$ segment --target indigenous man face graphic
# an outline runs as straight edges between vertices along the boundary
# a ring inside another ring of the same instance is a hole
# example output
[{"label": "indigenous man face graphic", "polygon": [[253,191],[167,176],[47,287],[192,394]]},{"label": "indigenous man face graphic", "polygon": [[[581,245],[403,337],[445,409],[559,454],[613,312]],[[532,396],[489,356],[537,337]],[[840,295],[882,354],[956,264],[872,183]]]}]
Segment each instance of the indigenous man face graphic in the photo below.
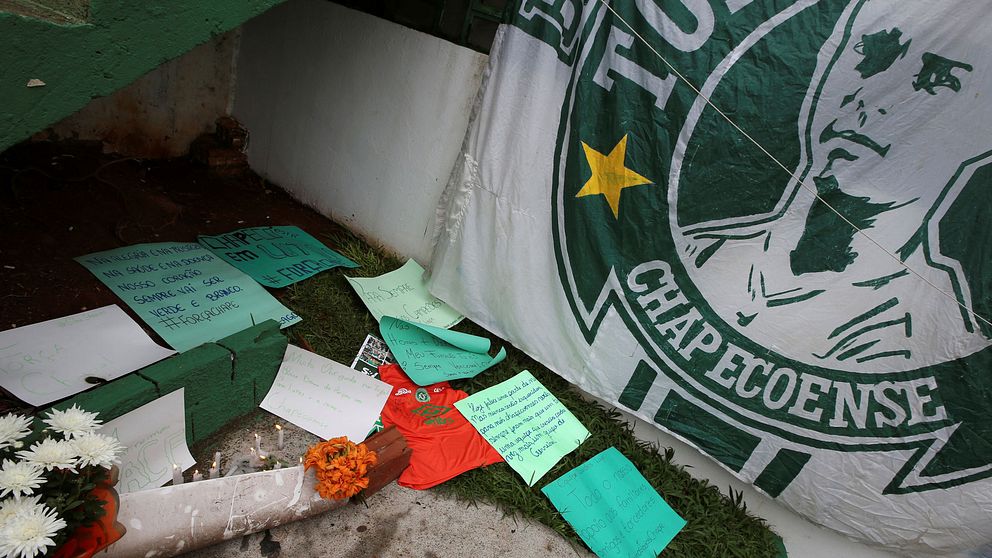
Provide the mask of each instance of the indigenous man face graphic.
[{"label": "indigenous man face graphic", "polygon": [[967,192],[988,189],[992,157],[992,106],[984,96],[992,90],[992,58],[983,39],[958,36],[960,18],[984,18],[982,3],[963,1],[933,3],[892,0],[853,1],[819,52],[816,68],[798,122],[802,157],[794,172],[803,184],[792,178],[772,213],[722,221],[705,228],[706,235],[684,230],[681,238],[687,249],[702,249],[718,241],[721,247],[703,263],[686,263],[694,282],[717,313],[742,334],[789,357],[819,366],[857,371],[868,369],[883,372],[912,369],[964,356],[988,346],[992,329],[972,314],[986,307],[989,293],[981,290],[987,270],[968,254],[989,240],[988,231],[972,230],[963,235],[959,216],[983,214],[954,205],[959,198],[974,206],[991,197]]}]

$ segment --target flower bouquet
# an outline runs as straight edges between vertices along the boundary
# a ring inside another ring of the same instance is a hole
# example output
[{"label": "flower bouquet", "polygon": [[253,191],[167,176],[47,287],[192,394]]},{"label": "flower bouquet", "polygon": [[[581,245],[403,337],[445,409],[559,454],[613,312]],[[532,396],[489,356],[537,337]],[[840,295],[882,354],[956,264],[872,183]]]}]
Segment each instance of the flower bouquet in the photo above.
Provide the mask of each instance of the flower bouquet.
[{"label": "flower bouquet", "polygon": [[45,427],[35,428],[35,419],[13,414],[0,417],[0,556],[8,558],[30,558],[41,555],[62,558],[88,558],[124,535],[124,527],[116,522],[118,499],[113,487],[116,482],[118,456],[124,448],[114,438],[94,432],[101,423],[95,413],[85,412],[74,405],[65,411],[53,410],[44,418]]},{"label": "flower bouquet", "polygon": [[318,483],[316,489],[323,499],[342,499],[349,498],[357,494],[369,485],[368,470],[378,462],[376,453],[368,449],[364,443],[356,445],[345,437],[338,437],[317,444],[309,448],[304,458],[304,471],[314,467]]}]

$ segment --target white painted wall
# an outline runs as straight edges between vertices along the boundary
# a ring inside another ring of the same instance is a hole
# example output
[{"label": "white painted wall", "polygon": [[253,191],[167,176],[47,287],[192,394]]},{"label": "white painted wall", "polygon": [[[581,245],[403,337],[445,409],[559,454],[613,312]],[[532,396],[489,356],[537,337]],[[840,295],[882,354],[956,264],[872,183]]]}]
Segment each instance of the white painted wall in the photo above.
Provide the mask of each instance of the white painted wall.
[{"label": "white painted wall", "polygon": [[234,114],[250,131],[249,160],[254,170],[324,214],[392,250],[426,264],[430,257],[434,209],[467,129],[470,105],[476,95],[487,56],[399,25],[321,0],[291,0],[244,25],[238,69]]},{"label": "white painted wall", "polygon": [[[251,130],[249,157],[254,169],[327,215],[402,254],[428,263],[434,209],[459,149],[468,123],[469,112],[487,57],[403,27],[320,0],[293,0],[248,23],[243,30],[234,115]],[[675,448],[676,462],[692,467],[690,472],[727,492],[727,486],[743,492],[749,510],[766,519],[784,539],[791,558],[892,558],[892,554],[866,546],[808,522],[742,482],[691,447],[628,414],[638,437]]]}]

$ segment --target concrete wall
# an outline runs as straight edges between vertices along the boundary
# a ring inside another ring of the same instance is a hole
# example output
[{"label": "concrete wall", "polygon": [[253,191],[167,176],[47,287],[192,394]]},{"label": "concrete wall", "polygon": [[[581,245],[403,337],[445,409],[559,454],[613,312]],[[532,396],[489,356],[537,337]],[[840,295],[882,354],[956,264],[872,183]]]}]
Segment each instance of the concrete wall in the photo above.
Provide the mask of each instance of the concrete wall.
[{"label": "concrete wall", "polygon": [[233,101],[234,63],[241,28],[221,35],[156,68],[129,85],[108,96],[95,99],[77,112],[53,126],[52,130],[58,137],[103,141],[106,151],[142,158],[176,157],[186,153],[191,142],[203,133],[213,131],[216,118],[228,114]]},{"label": "concrete wall", "polygon": [[[95,98],[110,94],[165,62],[269,9],[284,0],[183,0],[163,1],[92,0],[85,24],[58,25],[53,22],[0,11],[0,37],[4,38],[0,58],[0,151],[74,113]],[[29,79],[44,81],[44,86],[28,87]]]},{"label": "concrete wall", "polygon": [[393,251],[428,262],[434,209],[464,137],[471,105],[479,85],[487,56],[442,40],[321,0],[292,0],[243,26],[234,114],[250,131],[249,160],[254,169],[309,205]]}]

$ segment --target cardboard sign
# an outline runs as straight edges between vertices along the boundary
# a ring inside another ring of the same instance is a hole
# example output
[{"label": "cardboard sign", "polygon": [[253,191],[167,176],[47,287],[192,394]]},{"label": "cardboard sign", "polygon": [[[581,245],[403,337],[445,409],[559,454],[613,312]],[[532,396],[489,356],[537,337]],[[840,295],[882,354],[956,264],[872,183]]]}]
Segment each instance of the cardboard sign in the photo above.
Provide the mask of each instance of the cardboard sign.
[{"label": "cardboard sign", "polygon": [[610,447],[547,485],[542,491],[590,548],[601,558],[656,558],[686,523],[653,488],[629,460],[615,448]]},{"label": "cardboard sign", "polygon": [[590,434],[570,411],[529,372],[525,370],[508,380],[456,402],[455,406],[476,428],[518,474],[531,486],[539,480],[563,457],[579,446]]},{"label": "cardboard sign", "polygon": [[329,248],[298,227],[294,226],[272,226],[240,229],[223,235],[198,237],[198,242],[217,256],[250,276],[262,285],[275,288],[285,287],[329,269],[337,267],[356,268],[358,264]]},{"label": "cardboard sign", "polygon": [[126,449],[121,458],[119,483],[116,488],[120,493],[131,492],[160,487],[173,479],[173,465],[177,465],[184,471],[196,463],[189,450],[186,439],[184,396],[184,387],[166,395],[106,423],[100,428],[99,432],[117,438]]},{"label": "cardboard sign", "polygon": [[275,319],[283,327],[299,322],[301,318],[280,303],[248,276],[223,261],[196,243],[154,243],[135,245],[81,256],[76,259],[124,301],[167,342],[180,352],[227,336],[269,319]]},{"label": "cardboard sign", "polygon": [[394,318],[390,316],[383,316],[380,321],[380,330],[392,353],[401,367],[414,383],[423,386],[449,380],[472,377],[505,359],[506,351],[501,347],[495,356],[489,356],[491,342],[486,338]]},{"label": "cardboard sign", "polygon": [[115,304],[105,307],[10,330],[0,333],[0,385],[20,399],[34,406],[39,406],[67,397],[151,364],[176,353],[154,343],[140,326]]},{"label": "cardboard sign", "polygon": [[461,315],[445,303],[429,293],[423,279],[424,270],[417,262],[411,259],[398,269],[380,276],[371,278],[346,278],[376,319],[380,320],[384,315],[392,316],[428,325],[449,328],[464,319]]},{"label": "cardboard sign", "polygon": [[273,385],[259,406],[326,440],[334,437],[345,436],[357,443],[363,441],[375,424],[391,390],[391,386],[356,370],[303,349],[289,345]]}]

